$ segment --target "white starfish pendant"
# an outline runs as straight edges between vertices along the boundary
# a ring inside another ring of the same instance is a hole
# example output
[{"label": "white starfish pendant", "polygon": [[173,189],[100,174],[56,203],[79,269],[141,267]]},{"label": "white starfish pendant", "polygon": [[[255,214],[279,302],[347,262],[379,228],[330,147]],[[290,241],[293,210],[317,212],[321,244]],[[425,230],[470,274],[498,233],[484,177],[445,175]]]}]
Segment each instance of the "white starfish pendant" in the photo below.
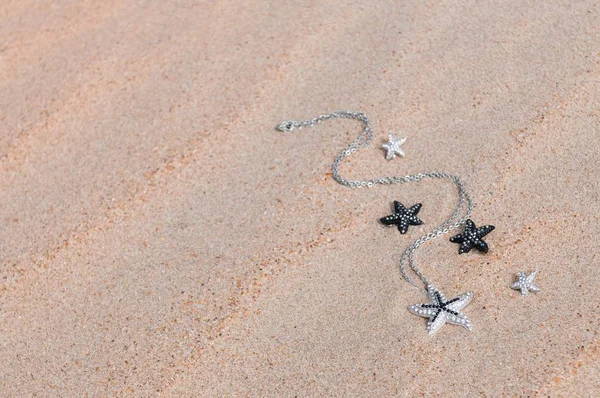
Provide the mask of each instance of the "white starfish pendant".
[{"label": "white starfish pendant", "polygon": [[382,148],[386,149],[387,153],[386,154],[386,160],[390,160],[396,157],[396,155],[405,156],[405,154],[401,147],[405,142],[407,138],[400,138],[396,140],[392,134],[389,134],[389,142],[382,144]]},{"label": "white starfish pendant", "polygon": [[534,271],[527,276],[522,271],[518,273],[518,281],[511,284],[510,287],[516,290],[520,290],[522,296],[526,296],[529,291],[537,292],[541,290],[540,288],[533,283],[533,281],[538,271]]},{"label": "white starfish pendant", "polygon": [[427,329],[430,336],[436,333],[445,323],[449,323],[459,325],[471,331],[471,324],[467,316],[460,312],[473,298],[473,292],[468,292],[450,300],[446,300],[443,294],[428,284],[427,289],[430,302],[426,304],[418,304],[409,306],[408,310],[412,313],[419,316],[429,318]]}]

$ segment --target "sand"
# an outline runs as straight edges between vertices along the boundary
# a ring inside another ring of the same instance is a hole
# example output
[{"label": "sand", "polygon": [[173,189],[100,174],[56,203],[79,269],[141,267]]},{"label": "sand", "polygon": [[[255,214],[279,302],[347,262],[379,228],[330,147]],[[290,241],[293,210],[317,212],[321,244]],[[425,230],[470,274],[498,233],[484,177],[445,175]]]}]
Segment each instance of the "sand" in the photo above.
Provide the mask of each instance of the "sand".
[{"label": "sand", "polygon": [[[591,397],[600,395],[600,273],[599,269],[600,173],[600,9],[597,1],[329,1],[54,1],[10,0],[0,3],[0,353],[1,397],[401,396],[488,397],[527,396]],[[462,175],[476,202],[474,222],[497,226],[487,239],[491,252],[458,256],[457,247],[445,238],[428,243],[417,254],[417,261],[433,283],[449,296],[472,289],[476,297],[465,310],[473,325],[473,332],[449,324],[433,337],[427,336],[425,320],[410,314],[405,307],[425,298],[402,279],[397,265],[404,246],[446,219],[458,200],[453,185],[439,180],[353,191],[332,181],[330,162],[361,131],[358,122],[336,121],[288,135],[273,130],[284,118],[308,118],[331,110],[365,111],[372,119],[376,144],[348,159],[341,169],[345,176],[365,178],[440,170]],[[420,216],[426,223],[402,235],[376,221],[390,212],[392,200],[424,204]],[[536,281],[543,291],[524,298],[508,287],[519,270],[540,270]],[[390,132],[408,137],[405,158],[387,162],[379,146]]]}]

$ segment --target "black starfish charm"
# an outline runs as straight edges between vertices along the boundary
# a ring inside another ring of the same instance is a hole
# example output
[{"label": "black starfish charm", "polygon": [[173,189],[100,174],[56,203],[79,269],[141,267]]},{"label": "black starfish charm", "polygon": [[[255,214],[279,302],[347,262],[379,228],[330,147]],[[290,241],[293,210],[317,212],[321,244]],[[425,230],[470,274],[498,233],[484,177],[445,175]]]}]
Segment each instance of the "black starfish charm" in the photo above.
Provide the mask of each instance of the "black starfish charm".
[{"label": "black starfish charm", "polygon": [[488,225],[477,228],[473,222],[470,219],[466,221],[464,232],[454,236],[449,241],[460,244],[459,254],[468,253],[473,247],[482,252],[487,253],[489,249],[487,243],[481,239],[496,228],[492,225]]},{"label": "black starfish charm", "polygon": [[381,218],[380,221],[384,224],[388,225],[392,225],[396,224],[401,234],[405,234],[407,232],[409,225],[420,225],[424,223],[416,216],[422,207],[421,203],[416,204],[411,207],[407,209],[398,201],[394,201],[394,205],[395,213],[391,215]]}]

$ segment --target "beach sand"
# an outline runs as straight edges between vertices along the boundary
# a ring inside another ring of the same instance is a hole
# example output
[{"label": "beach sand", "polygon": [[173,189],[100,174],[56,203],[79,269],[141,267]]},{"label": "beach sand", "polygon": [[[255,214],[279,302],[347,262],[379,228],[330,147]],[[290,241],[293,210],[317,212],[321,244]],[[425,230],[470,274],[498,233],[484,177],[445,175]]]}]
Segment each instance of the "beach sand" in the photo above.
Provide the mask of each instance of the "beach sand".
[{"label": "beach sand", "polygon": [[[597,1],[331,1],[53,1],[11,0],[0,3],[0,362],[1,397],[401,396],[486,397],[531,396],[591,397],[600,395],[600,272],[599,268],[600,202],[600,7]],[[430,338],[425,320],[408,313],[407,306],[425,300],[398,272],[403,248],[450,216],[458,200],[455,186],[442,180],[351,190],[331,179],[331,162],[361,131],[360,122],[333,121],[285,135],[273,128],[285,118],[304,119],[338,109],[368,113],[375,132],[374,144],[343,162],[342,175],[357,179],[438,171],[461,175],[476,203],[473,221],[497,226],[486,238],[491,252],[460,255],[446,235],[421,247],[415,259],[431,282],[450,297],[471,290],[476,296],[464,310],[473,325],[473,332],[448,324]],[[421,224],[403,235],[377,221],[390,212],[393,199],[409,205],[422,201]],[[540,292],[525,297],[508,288],[518,271],[536,271]],[[407,138],[404,158],[386,162],[380,146],[390,132]]]}]

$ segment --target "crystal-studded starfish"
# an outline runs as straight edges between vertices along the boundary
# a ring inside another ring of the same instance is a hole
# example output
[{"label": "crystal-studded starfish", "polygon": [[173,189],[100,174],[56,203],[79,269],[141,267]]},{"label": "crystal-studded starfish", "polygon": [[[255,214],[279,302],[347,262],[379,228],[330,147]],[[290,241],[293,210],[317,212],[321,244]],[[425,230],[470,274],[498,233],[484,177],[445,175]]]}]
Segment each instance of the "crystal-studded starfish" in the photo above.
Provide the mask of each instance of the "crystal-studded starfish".
[{"label": "crystal-studded starfish", "polygon": [[405,208],[402,203],[394,200],[394,207],[395,211],[394,214],[384,217],[379,220],[386,225],[392,225],[396,224],[401,234],[405,234],[407,232],[409,225],[420,225],[424,223],[416,216],[422,207],[421,203],[416,204],[409,208]]},{"label": "crystal-studded starfish", "polygon": [[444,295],[432,286],[428,284],[427,289],[430,302],[426,304],[418,304],[409,306],[408,310],[412,313],[419,316],[429,318],[427,326],[428,333],[432,335],[440,329],[445,323],[449,323],[459,325],[471,331],[471,324],[467,316],[460,312],[473,298],[473,292],[468,292],[450,300],[445,300]]},{"label": "crystal-studded starfish", "polygon": [[489,249],[487,243],[481,239],[495,229],[495,226],[489,225],[477,228],[471,220],[467,220],[465,226],[465,231],[450,238],[450,241],[456,243],[460,243],[459,254],[468,253],[473,247],[482,252],[487,253]]},{"label": "crystal-studded starfish", "polygon": [[538,271],[535,271],[526,276],[524,272],[518,272],[518,281],[511,284],[510,287],[516,290],[520,290],[522,296],[526,296],[530,290],[531,291],[536,292],[542,290],[532,282],[533,281]]},{"label": "crystal-studded starfish", "polygon": [[389,134],[389,142],[382,145],[382,148],[386,149],[387,153],[386,154],[386,160],[390,160],[396,157],[396,155],[405,156],[405,154],[401,147],[401,146],[406,140],[406,138],[399,138],[397,141],[392,134]]}]

